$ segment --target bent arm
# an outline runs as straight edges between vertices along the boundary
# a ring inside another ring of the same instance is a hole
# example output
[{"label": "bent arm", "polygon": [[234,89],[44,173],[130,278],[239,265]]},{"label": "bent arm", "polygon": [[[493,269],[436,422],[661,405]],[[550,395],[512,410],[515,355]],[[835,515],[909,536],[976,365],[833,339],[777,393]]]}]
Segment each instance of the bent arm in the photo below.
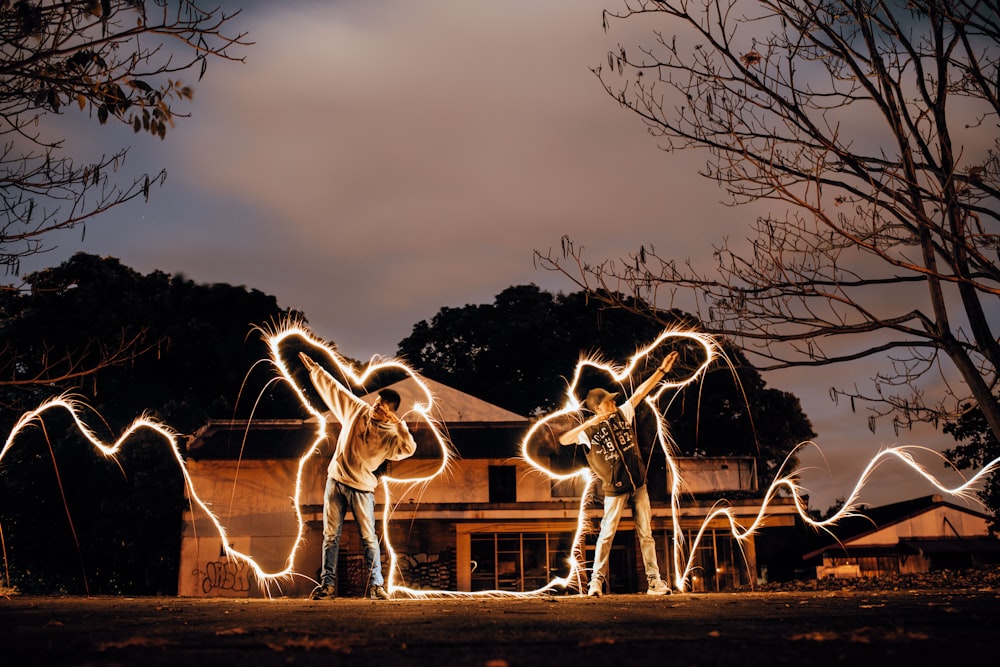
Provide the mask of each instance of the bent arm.
[{"label": "bent arm", "polygon": [[401,419],[393,423],[385,423],[379,426],[379,428],[389,429],[394,431],[390,448],[386,456],[387,460],[398,461],[410,457],[415,453],[417,445],[412,435],[409,431],[406,425]]},{"label": "bent arm", "polygon": [[599,415],[594,415],[580,424],[572,428],[559,436],[559,441],[560,445],[566,446],[578,444],[579,440],[579,436],[589,428],[603,421],[606,417]]}]

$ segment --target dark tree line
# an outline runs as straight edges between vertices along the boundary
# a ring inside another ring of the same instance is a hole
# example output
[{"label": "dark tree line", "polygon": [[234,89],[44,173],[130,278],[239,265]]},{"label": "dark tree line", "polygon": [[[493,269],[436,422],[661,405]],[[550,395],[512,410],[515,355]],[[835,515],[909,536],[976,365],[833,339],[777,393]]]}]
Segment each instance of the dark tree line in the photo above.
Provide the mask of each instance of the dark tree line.
[{"label": "dark tree line", "polygon": [[[1000,446],[982,411],[969,404],[965,413],[957,420],[946,423],[943,427],[943,431],[953,436],[959,444],[943,453],[961,470],[980,470],[992,461],[1000,457]],[[994,474],[986,478],[977,494],[986,507],[992,511],[991,531],[1000,531],[1000,475]]]},{"label": "dark tree line", "polygon": [[[623,364],[642,347],[656,339],[666,326],[694,327],[696,319],[681,311],[660,312],[658,322],[634,312],[642,308],[611,307],[583,291],[566,294],[550,294],[531,284],[507,288],[495,297],[494,303],[442,309],[429,321],[420,321],[399,345],[399,354],[429,377],[523,415],[543,414],[562,406],[569,381],[581,356],[597,355],[604,361]],[[702,382],[690,386],[678,395],[664,394],[662,406],[681,454],[691,456],[756,456],[763,481],[768,481],[794,445],[815,436],[796,396],[769,387],[738,350],[730,345],[723,345],[732,367],[720,361],[710,367]],[[698,351],[688,349],[676,367],[680,371],[697,367],[703,359]]]},{"label": "dark tree line", "polygon": [[[5,439],[18,417],[53,397],[69,392],[83,398],[82,419],[108,444],[144,413],[177,431],[183,456],[186,437],[210,419],[303,417],[291,392],[264,390],[274,370],[259,361],[269,356],[262,337],[253,329],[301,315],[279,307],[275,298],[255,290],[223,284],[204,285],[158,271],[143,276],[114,259],[78,254],[62,265],[27,276],[28,292],[0,292],[0,338],[18,362],[8,367],[0,391],[0,422]],[[165,439],[150,431],[138,431],[115,459],[105,459],[86,441],[64,411],[58,410],[22,434],[0,462],[0,526],[6,547],[4,576],[21,591],[107,594],[171,594],[176,588],[184,482]],[[518,413],[535,415],[560,405],[568,379],[581,355],[600,353],[605,360],[621,362],[660,333],[661,327],[621,309],[605,308],[582,293],[552,295],[532,285],[505,289],[493,303],[441,310],[430,322],[419,322],[398,351],[426,375]],[[782,460],[790,447],[813,433],[794,396],[768,387],[733,348],[726,351],[736,362],[737,386],[731,370],[720,364],[705,377],[703,387],[673,401],[667,412],[675,437],[686,455],[747,455],[759,457],[762,475]],[[125,340],[135,340],[135,352],[119,363],[76,376],[67,365],[60,382],[37,382],[38,369],[69,362],[65,352],[92,349],[95,356]],[[676,322],[687,322],[685,314],[673,313]]]},{"label": "dark tree line", "polygon": [[[113,259],[79,254],[60,266],[26,276],[29,292],[0,292],[0,338],[18,361],[7,370],[9,383],[0,388],[0,421],[4,438],[21,414],[66,391],[81,397],[89,408],[81,416],[103,441],[112,443],[133,420],[145,413],[180,433],[180,444],[208,419],[246,417],[269,376],[262,366],[247,374],[268,353],[260,336],[252,335],[252,328],[288,316],[271,295],[225,284],[202,285],[157,271],[144,276]],[[24,592],[120,593],[151,594],[175,592],[184,501],[182,476],[167,444],[160,435],[141,430],[126,443],[116,460],[102,458],[81,436],[64,411],[53,410],[40,426],[25,431],[0,463],[0,521],[11,583]],[[77,352],[88,348],[94,356],[124,339],[137,341],[138,351],[124,362],[57,383],[23,382],[67,355],[86,365]],[[257,416],[286,415],[293,408],[273,393],[257,409]]]}]

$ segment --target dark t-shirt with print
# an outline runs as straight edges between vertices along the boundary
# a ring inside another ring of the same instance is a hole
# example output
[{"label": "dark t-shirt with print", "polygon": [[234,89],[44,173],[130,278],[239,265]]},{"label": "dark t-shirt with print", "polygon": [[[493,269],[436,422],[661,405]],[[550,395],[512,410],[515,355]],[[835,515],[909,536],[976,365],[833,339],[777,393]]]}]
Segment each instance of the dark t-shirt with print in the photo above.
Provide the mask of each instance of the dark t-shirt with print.
[{"label": "dark t-shirt with print", "polygon": [[635,413],[630,403],[625,403],[604,421],[588,429],[580,438],[581,443],[589,446],[587,457],[590,467],[601,481],[605,495],[619,495],[629,493],[645,485],[645,470],[640,457],[635,435],[634,423]]}]

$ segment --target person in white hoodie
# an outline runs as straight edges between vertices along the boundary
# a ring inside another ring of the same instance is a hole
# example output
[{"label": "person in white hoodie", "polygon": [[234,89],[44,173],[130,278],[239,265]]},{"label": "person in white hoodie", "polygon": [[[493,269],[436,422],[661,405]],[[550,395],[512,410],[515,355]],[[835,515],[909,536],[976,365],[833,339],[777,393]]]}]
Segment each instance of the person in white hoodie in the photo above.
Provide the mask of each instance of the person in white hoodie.
[{"label": "person in white hoodie", "polygon": [[400,404],[400,395],[392,389],[383,389],[371,406],[356,396],[304,353],[299,353],[313,385],[341,427],[334,453],[329,464],[324,499],[324,524],[321,579],[309,597],[314,600],[331,599],[336,596],[336,574],[341,534],[347,510],[353,513],[363,545],[365,562],[368,573],[368,595],[373,599],[389,599],[381,567],[381,555],[374,521],[375,498],[374,490],[378,483],[375,472],[386,461],[398,461],[410,456],[416,451],[416,444],[405,423],[396,414]]}]

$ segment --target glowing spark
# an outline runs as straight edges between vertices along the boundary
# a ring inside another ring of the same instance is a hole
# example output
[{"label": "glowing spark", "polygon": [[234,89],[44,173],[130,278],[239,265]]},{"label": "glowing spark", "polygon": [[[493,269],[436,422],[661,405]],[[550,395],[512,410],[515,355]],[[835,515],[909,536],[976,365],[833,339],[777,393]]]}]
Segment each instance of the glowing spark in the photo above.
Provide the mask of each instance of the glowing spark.
[{"label": "glowing spark", "polygon": [[[564,407],[536,422],[526,434],[521,445],[522,458],[534,468],[555,480],[578,478],[586,480],[586,488],[581,497],[579,516],[573,544],[580,545],[589,528],[585,508],[589,492],[597,480],[587,467],[568,473],[557,473],[535,458],[531,452],[537,448],[541,432],[552,428],[552,423],[571,417],[575,420],[579,419],[580,404],[577,398],[581,376],[585,368],[592,367],[604,372],[619,386],[628,380],[639,364],[659,348],[679,339],[693,341],[702,348],[706,359],[687,377],[669,382],[663,381],[645,400],[657,418],[657,441],[665,456],[672,480],[670,501],[673,532],[672,557],[675,575],[674,587],[683,593],[694,576],[695,559],[700,543],[713,521],[724,519],[729,523],[731,534],[740,547],[764,525],[771,502],[784,490],[792,496],[796,510],[806,525],[825,530],[843,518],[857,514],[857,501],[863,488],[878,466],[891,457],[901,460],[943,493],[970,500],[972,492],[980,481],[1000,467],[1000,457],[992,461],[960,486],[948,488],[916,461],[910,452],[920,450],[938,453],[921,447],[896,447],[883,450],[870,461],[840,511],[822,521],[816,521],[809,514],[802,489],[796,481],[801,471],[781,473],[795,453],[810,443],[801,443],[795,447],[763,496],[758,513],[747,527],[741,526],[732,510],[724,500],[719,500],[702,522],[689,546],[685,549],[683,533],[680,524],[680,497],[683,485],[664,420],[656,406],[665,391],[681,388],[698,380],[717,357],[728,360],[714,338],[704,334],[677,329],[668,329],[649,345],[636,353],[625,367],[618,369],[591,359],[584,359],[579,362],[567,389]],[[586,566],[573,556],[568,564],[568,574],[551,582],[546,588],[574,585],[581,588],[578,580]]]},{"label": "glowing spark", "polygon": [[[534,468],[557,480],[580,478],[586,481],[586,488],[581,497],[576,533],[573,540],[574,545],[580,544],[588,529],[585,507],[590,491],[597,481],[587,466],[568,474],[557,473],[532,456],[538,432],[551,428],[551,423],[569,416],[578,419],[581,406],[578,397],[580,380],[585,368],[594,368],[608,375],[616,384],[621,385],[628,381],[640,363],[669,342],[686,341],[693,342],[702,349],[705,358],[691,373],[680,379],[662,380],[644,400],[656,417],[657,441],[665,456],[672,480],[671,503],[674,540],[673,558],[675,572],[681,572],[682,542],[680,524],[680,498],[682,483],[679,469],[671,452],[669,436],[657,403],[664,392],[686,386],[698,380],[721,351],[714,338],[706,334],[678,329],[667,329],[650,344],[636,352],[624,367],[618,368],[590,359],[584,359],[579,362],[567,389],[564,407],[536,422],[523,438],[521,446],[522,457]],[[570,560],[568,574],[550,583],[547,587],[575,585],[585,565],[572,556]],[[684,590],[685,580],[678,575],[674,586],[679,590]]]},{"label": "glowing spark", "polygon": [[31,425],[42,420],[45,413],[51,410],[62,409],[71,416],[80,434],[105,457],[114,458],[128,439],[141,430],[150,430],[162,437],[167,444],[183,476],[185,485],[190,494],[191,502],[198,506],[209,518],[217,531],[227,555],[234,560],[245,562],[257,578],[264,584],[294,575],[290,565],[280,572],[266,573],[250,556],[230,547],[225,528],[215,515],[197,494],[193,482],[185,465],[178,443],[178,435],[170,428],[146,416],[139,417],[111,444],[104,443],[81,418],[80,413],[85,406],[79,401],[64,395],[44,403],[36,409],[22,415],[11,431],[0,453],[0,462],[16,441],[17,436]]},{"label": "glowing spark", "polygon": [[397,552],[389,541],[393,487],[401,485],[408,490],[428,483],[447,469],[451,461],[449,445],[431,414],[434,403],[432,393],[415,372],[399,360],[373,357],[361,372],[298,323],[289,320],[273,332],[262,331],[270,349],[270,361],[319,425],[311,446],[299,459],[293,500],[298,532],[281,570],[265,571],[251,556],[231,547],[224,525],[199,495],[183,460],[176,431],[144,415],[135,420],[114,443],[104,443],[79,416],[85,405],[66,395],[48,401],[21,417],[10,432],[0,453],[0,463],[20,434],[52,410],[63,410],[71,416],[80,434],[104,456],[114,458],[128,438],[141,430],[150,430],[163,438],[179,468],[192,503],[208,516],[220,539],[225,555],[234,560],[245,563],[268,595],[283,582],[302,575],[294,570],[296,555],[304,542],[305,522],[301,512],[302,481],[306,465],[328,435],[324,414],[314,407],[282,358],[282,346],[293,338],[312,348],[314,354],[325,359],[356,387],[361,388],[373,374],[386,369],[401,371],[414,380],[423,397],[402,417],[425,423],[441,453],[441,462],[431,474],[412,477],[383,476],[383,535],[389,560],[387,588],[395,597],[533,596],[554,589],[581,587],[579,580],[586,567],[575,554],[588,528],[584,504],[596,480],[586,467],[567,473],[558,473],[537,460],[532,453],[542,439],[542,429],[550,429],[554,420],[577,419],[580,408],[577,392],[581,375],[586,368],[598,369],[620,385],[628,381],[639,364],[661,348],[678,341],[693,343],[703,351],[705,358],[698,367],[680,380],[662,381],[644,400],[656,416],[657,441],[664,453],[672,478],[671,499],[675,588],[683,592],[694,576],[694,556],[704,535],[714,520],[727,519],[732,535],[740,546],[765,523],[769,506],[782,490],[791,495],[800,518],[808,525],[826,530],[842,518],[856,514],[861,491],[880,464],[891,458],[899,459],[942,492],[969,500],[977,483],[1000,467],[1000,458],[996,458],[964,483],[949,489],[915,460],[912,453],[925,447],[894,447],[882,451],[870,461],[840,511],[823,521],[812,520],[796,479],[801,471],[782,472],[797,450],[812,443],[802,443],[794,449],[763,496],[758,513],[749,526],[741,526],[725,501],[718,502],[702,523],[689,548],[685,550],[680,522],[680,495],[683,485],[663,417],[656,407],[663,393],[696,382],[716,358],[725,358],[715,340],[710,336],[685,330],[666,330],[651,344],[637,351],[626,366],[619,369],[592,359],[580,360],[567,389],[564,407],[536,422],[526,433],[521,442],[522,458],[534,469],[558,481],[579,478],[586,481],[566,575],[555,578],[539,589],[525,592],[416,590],[394,584],[397,568]]},{"label": "glowing spark", "polygon": [[[786,489],[794,499],[796,510],[806,525],[827,531],[841,519],[858,515],[858,500],[862,490],[875,470],[890,457],[900,460],[942,492],[975,503],[972,492],[983,479],[1000,468],[1000,457],[993,460],[962,484],[952,487],[946,486],[913,458],[912,452],[917,451],[929,452],[944,460],[940,453],[920,446],[898,446],[882,450],[870,460],[842,507],[826,519],[817,521],[810,516],[803,498],[803,489],[794,481],[800,471],[785,475],[778,474],[765,493],[758,514],[748,527],[741,527],[730,509],[719,502],[706,517],[690,547],[691,556],[678,580],[685,581],[692,575],[694,555],[706,529],[712,521],[721,518],[728,521],[731,533],[739,544],[753,535],[764,523],[768,506],[782,488]],[[789,455],[786,462],[800,449],[814,443],[802,442]]]},{"label": "glowing spark", "polygon": [[427,425],[441,453],[441,464],[430,474],[410,478],[386,476],[381,480],[385,497],[383,520],[386,546],[390,561],[387,589],[392,592],[397,562],[396,552],[388,539],[391,516],[390,485],[403,484],[408,488],[428,482],[448,467],[449,448],[435,421],[430,415],[434,402],[430,390],[410,368],[398,361],[373,358],[361,374],[332,349],[301,326],[289,321],[279,330],[270,334],[264,332],[271,354],[270,360],[298,396],[304,408],[317,418],[319,426],[311,447],[299,459],[294,487],[293,502],[297,531],[283,568],[276,571],[265,571],[251,556],[231,547],[224,524],[200,497],[184,462],[178,442],[178,435],[172,429],[145,416],[135,420],[112,445],[103,442],[79,416],[84,404],[64,396],[45,402],[38,408],[23,415],[14,426],[0,454],[0,462],[16,440],[19,434],[49,411],[59,409],[66,411],[72,418],[81,435],[106,457],[114,457],[131,435],[145,428],[160,435],[167,444],[183,476],[191,501],[208,516],[220,539],[224,553],[229,558],[246,564],[261,587],[269,596],[273,585],[280,589],[281,582],[296,576],[305,576],[295,571],[295,558],[305,539],[305,522],[301,510],[302,482],[307,463],[327,436],[327,424],[323,416],[308,400],[281,355],[281,345],[291,338],[298,338],[335,366],[358,388],[374,373],[391,368],[404,372],[415,381],[424,399],[416,402],[410,411],[401,415],[410,422],[419,421]]},{"label": "glowing spark", "polygon": [[[427,386],[413,370],[399,360],[373,357],[361,373],[325,343],[314,336],[305,327],[289,321],[284,327],[270,335],[266,335],[271,353],[271,360],[299,398],[304,408],[317,418],[319,427],[309,451],[300,459],[295,488],[295,507],[298,514],[303,470],[308,458],[319,450],[320,445],[327,437],[327,423],[322,412],[312,405],[302,388],[294,378],[281,353],[282,345],[291,338],[298,338],[314,350],[313,354],[324,359],[331,364],[356,387],[362,387],[372,375],[387,369],[402,371],[414,381],[422,394],[423,400],[415,402],[411,410],[400,415],[408,422],[420,421],[427,425],[441,454],[440,465],[430,474],[413,477],[395,477],[388,475],[382,476],[383,502],[383,538],[389,561],[386,589],[391,594],[399,593],[417,596],[419,592],[394,584],[398,560],[396,551],[391,543],[389,527],[392,513],[391,486],[400,484],[409,489],[429,482],[447,469],[450,461],[449,446],[430,413],[435,403],[432,394]],[[303,531],[303,521],[299,515],[299,530],[300,540],[295,544],[298,549]],[[293,561],[294,550],[288,561]]]}]

